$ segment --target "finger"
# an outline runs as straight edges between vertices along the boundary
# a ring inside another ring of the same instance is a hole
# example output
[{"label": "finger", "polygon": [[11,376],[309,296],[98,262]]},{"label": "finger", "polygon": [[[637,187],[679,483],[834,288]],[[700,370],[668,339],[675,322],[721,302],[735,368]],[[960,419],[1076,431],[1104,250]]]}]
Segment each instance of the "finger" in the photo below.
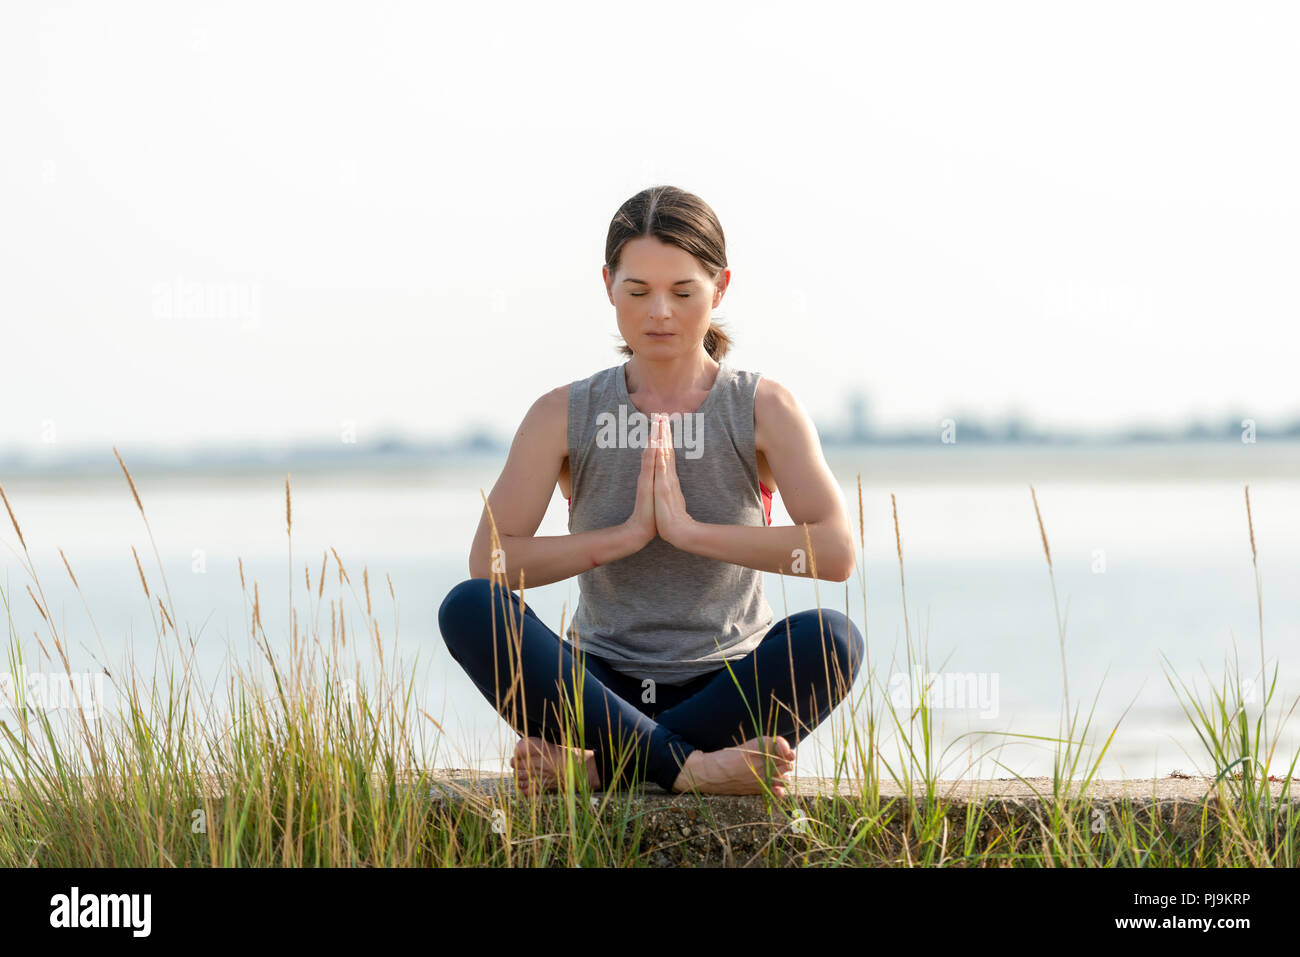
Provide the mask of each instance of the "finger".
[{"label": "finger", "polygon": [[657,467],[658,450],[654,446],[653,441],[647,440],[646,445],[643,451],[642,462],[642,476],[649,481],[653,481],[653,477]]},{"label": "finger", "polygon": [[663,428],[662,447],[662,457],[664,461],[666,469],[671,472],[674,461],[673,454],[673,444],[671,428],[671,424],[665,420]]}]

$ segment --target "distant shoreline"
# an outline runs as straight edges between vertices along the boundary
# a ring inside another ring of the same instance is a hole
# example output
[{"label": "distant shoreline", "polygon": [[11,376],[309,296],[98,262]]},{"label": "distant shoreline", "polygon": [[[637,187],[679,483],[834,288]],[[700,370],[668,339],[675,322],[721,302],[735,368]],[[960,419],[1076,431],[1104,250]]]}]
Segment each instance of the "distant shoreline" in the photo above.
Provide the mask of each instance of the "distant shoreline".
[{"label": "distant shoreline", "polygon": [[[917,444],[828,445],[823,448],[831,470],[844,486],[853,486],[860,471],[864,485],[903,482],[928,484],[1070,479],[1077,482],[1226,481],[1300,480],[1300,440],[1263,439],[1251,444],[1221,440],[1150,443],[1100,442],[1050,444],[970,442]],[[136,479],[169,479],[186,484],[260,482],[269,478],[327,476],[348,483],[421,484],[463,477],[481,481],[484,475],[497,473],[506,458],[507,449],[473,449],[454,454],[408,454],[379,449],[357,448],[349,453],[287,453],[277,456],[203,459],[154,456],[122,450],[123,457]],[[14,487],[79,488],[123,478],[112,450],[102,455],[82,454],[72,463],[0,464],[0,480]]]}]

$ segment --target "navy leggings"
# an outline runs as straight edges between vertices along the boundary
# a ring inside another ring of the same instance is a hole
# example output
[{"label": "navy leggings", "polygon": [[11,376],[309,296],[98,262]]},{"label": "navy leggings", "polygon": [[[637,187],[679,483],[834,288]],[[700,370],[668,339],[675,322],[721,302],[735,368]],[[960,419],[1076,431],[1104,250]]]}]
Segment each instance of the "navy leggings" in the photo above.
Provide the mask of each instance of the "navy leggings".
[{"label": "navy leggings", "polygon": [[[688,755],[694,750],[717,751],[763,735],[783,735],[792,747],[829,715],[851,686],[862,662],[865,642],[858,628],[841,612],[829,609],[801,611],[773,625],[755,650],[729,664],[735,676],[723,667],[679,685],[657,682],[648,690],[640,679],[616,671],[607,660],[562,641],[528,605],[516,630],[518,646],[512,645],[505,622],[507,607],[513,623],[520,621],[519,596],[486,578],[473,578],[458,583],[443,600],[438,615],[440,629],[450,653],[501,716],[523,737],[534,736],[561,744],[561,713],[571,727],[571,741],[595,752],[602,790],[623,774],[629,782],[647,778],[670,792]],[[574,720],[579,685],[581,689],[581,728]],[[620,755],[630,755],[635,765],[615,766]]]}]

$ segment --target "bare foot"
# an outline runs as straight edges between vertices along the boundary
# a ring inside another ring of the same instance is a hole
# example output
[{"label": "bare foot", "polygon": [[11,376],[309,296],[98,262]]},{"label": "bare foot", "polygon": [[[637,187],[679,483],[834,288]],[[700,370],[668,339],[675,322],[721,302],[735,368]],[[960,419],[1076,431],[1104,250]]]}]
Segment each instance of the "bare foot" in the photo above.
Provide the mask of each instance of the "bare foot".
[{"label": "bare foot", "polygon": [[529,793],[557,790],[566,761],[584,760],[589,786],[593,789],[599,789],[600,781],[594,751],[575,748],[567,748],[538,737],[525,737],[518,742],[510,763],[515,772],[515,782],[518,789]]},{"label": "bare foot", "polygon": [[771,760],[773,767],[772,776],[768,782],[773,795],[784,798],[786,791],[783,775],[791,769],[796,753],[783,736],[765,736],[751,739],[739,746],[708,752],[697,749],[688,756],[672,789],[678,793],[693,789],[706,793],[729,794],[754,794],[763,792],[762,779],[766,760]]}]

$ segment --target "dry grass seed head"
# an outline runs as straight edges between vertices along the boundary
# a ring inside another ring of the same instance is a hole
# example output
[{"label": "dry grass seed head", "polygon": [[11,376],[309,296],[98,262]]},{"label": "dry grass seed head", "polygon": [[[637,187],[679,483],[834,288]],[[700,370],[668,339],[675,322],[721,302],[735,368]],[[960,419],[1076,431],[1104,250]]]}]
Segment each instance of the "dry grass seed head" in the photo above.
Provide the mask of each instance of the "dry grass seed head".
[{"label": "dry grass seed head", "polygon": [[32,591],[30,585],[28,585],[26,590],[31,597],[33,602],[36,606],[43,619],[49,625],[49,620],[39,601]]},{"label": "dry grass seed head", "polygon": [[129,472],[115,446],[113,450],[126,477],[136,503],[139,510],[144,513],[143,507],[134,482],[132,477]]},{"label": "dry grass seed head", "polygon": [[865,557],[865,530],[861,474],[858,472],[857,481],[859,516],[860,540]]},{"label": "dry grass seed head", "polygon": [[1247,483],[1245,487],[1245,496],[1248,519],[1248,523],[1252,556],[1252,561],[1257,563],[1257,556],[1255,539],[1254,535],[1249,494],[1249,487]]},{"label": "dry grass seed head", "polygon": [[1036,493],[1032,485],[1030,485],[1036,516],[1048,565],[1052,569],[1052,561],[1048,542],[1036,497]]},{"label": "dry grass seed head", "polygon": [[2,485],[0,485],[0,497],[3,501],[12,524],[18,536],[20,543],[26,552],[26,547],[21,530],[17,522],[9,502]]},{"label": "dry grass seed head", "polygon": [[79,591],[79,585],[71,569],[67,559],[60,547],[59,549],[59,553],[72,580],[75,586]]},{"label": "dry grass seed head", "polygon": [[898,519],[896,501],[894,493],[890,494],[893,519],[896,535],[896,546],[899,559],[902,560],[901,536]]},{"label": "dry grass seed head", "polygon": [[138,555],[133,545],[131,549],[140,578],[147,598],[151,598],[150,593],[145,576],[138,558]]},{"label": "dry grass seed head", "polygon": [[340,585],[344,580],[350,585],[350,577],[348,576],[341,560],[337,554],[336,550],[331,545],[330,551],[335,557],[341,578],[340,579]]}]

